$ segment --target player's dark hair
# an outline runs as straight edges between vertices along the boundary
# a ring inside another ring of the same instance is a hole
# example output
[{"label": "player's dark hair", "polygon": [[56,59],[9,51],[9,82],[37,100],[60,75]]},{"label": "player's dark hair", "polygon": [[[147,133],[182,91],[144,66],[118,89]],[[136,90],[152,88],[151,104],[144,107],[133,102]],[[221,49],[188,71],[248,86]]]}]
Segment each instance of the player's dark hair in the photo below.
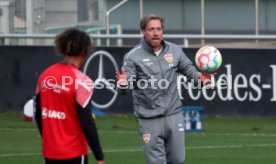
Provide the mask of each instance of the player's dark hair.
[{"label": "player's dark hair", "polygon": [[143,17],[140,22],[140,28],[143,32],[145,30],[147,25],[149,22],[149,21],[154,20],[159,20],[161,23],[162,28],[164,29],[165,23],[165,21],[163,17],[157,15],[151,14],[147,16],[145,16]]},{"label": "player's dark hair", "polygon": [[91,53],[93,47],[91,39],[88,34],[75,28],[70,28],[68,29],[56,36],[55,41],[55,46],[56,50],[60,55],[65,56],[76,56],[82,53],[84,51],[87,56],[90,52]]}]

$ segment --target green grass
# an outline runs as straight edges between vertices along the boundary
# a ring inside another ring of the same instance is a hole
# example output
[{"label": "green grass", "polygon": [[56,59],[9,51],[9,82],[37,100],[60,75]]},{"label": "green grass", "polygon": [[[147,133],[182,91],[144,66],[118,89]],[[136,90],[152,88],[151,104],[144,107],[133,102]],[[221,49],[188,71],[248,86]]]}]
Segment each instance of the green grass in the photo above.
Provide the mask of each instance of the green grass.
[{"label": "green grass", "polygon": [[[205,117],[203,125],[205,131],[198,133],[186,133],[186,164],[272,164],[276,163],[276,120],[266,118],[235,118],[213,117]],[[41,153],[41,139],[34,123],[24,121],[22,115],[11,113],[0,113],[0,163],[7,164],[42,164],[43,160]],[[132,116],[120,115],[114,116],[107,116],[103,118],[97,118],[96,123],[99,129],[99,133],[106,158],[106,163],[111,164],[141,164],[145,163],[142,149],[140,143],[136,119]],[[90,163],[96,163],[93,156],[90,152],[89,158]]]}]

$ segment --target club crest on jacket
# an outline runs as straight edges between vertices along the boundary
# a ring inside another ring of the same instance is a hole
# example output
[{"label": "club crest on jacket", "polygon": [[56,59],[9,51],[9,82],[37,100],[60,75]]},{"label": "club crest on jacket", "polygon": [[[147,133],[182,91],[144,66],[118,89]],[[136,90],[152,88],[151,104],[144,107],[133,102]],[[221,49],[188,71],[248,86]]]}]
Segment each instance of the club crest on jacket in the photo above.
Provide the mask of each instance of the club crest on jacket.
[{"label": "club crest on jacket", "polygon": [[173,55],[171,54],[165,54],[164,57],[167,62],[172,63],[173,61]]}]

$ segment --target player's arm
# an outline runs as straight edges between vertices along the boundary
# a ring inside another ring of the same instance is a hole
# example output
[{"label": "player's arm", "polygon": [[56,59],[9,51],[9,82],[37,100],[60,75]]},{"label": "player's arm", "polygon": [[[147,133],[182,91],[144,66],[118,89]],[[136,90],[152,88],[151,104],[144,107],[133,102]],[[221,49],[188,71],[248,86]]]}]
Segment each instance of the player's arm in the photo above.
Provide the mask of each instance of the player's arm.
[{"label": "player's arm", "polygon": [[81,128],[90,147],[95,157],[98,161],[103,161],[104,157],[101,145],[100,144],[99,136],[97,130],[97,128],[93,119],[92,118],[92,113],[91,108],[92,110],[91,99],[93,90],[87,86],[82,84],[78,86],[77,97],[77,111],[79,115]]},{"label": "player's arm", "polygon": [[41,107],[40,103],[41,105],[40,101],[41,103],[40,98],[40,93],[38,93],[35,98],[35,113],[34,117],[35,115],[35,120],[37,124],[37,126],[42,137],[42,120],[41,111]]},{"label": "player's arm", "polygon": [[94,120],[92,118],[92,113],[91,108],[92,110],[91,99],[93,91],[93,82],[88,77],[84,76],[83,75],[82,80],[86,82],[85,83],[77,82],[76,101],[77,102],[76,109],[80,119],[80,123],[82,130],[91,149],[95,157],[98,161],[98,163],[104,163],[104,157],[103,152],[101,147],[97,130]]},{"label": "player's arm", "polygon": [[77,111],[79,115],[80,119],[80,124],[85,135],[87,141],[95,157],[98,161],[102,161],[104,158],[103,152],[101,147],[99,138],[96,126],[94,121],[92,118],[92,110],[91,112],[92,107],[91,103],[88,103],[84,108],[78,104],[77,107]]}]

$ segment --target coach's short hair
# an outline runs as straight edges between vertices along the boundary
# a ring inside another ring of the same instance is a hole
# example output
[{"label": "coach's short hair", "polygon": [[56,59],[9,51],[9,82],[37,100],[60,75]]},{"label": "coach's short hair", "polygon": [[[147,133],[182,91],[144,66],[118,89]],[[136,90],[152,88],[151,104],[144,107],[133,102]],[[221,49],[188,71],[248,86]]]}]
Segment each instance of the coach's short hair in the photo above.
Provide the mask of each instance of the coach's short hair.
[{"label": "coach's short hair", "polygon": [[70,28],[68,29],[56,36],[55,41],[55,46],[56,50],[60,55],[65,56],[77,56],[82,53],[84,52],[87,56],[92,51],[93,47],[91,39],[88,34],[75,28]]},{"label": "coach's short hair", "polygon": [[157,15],[151,14],[146,16],[145,16],[141,19],[140,24],[140,30],[144,31],[145,30],[147,25],[149,22],[149,21],[154,20],[159,20],[161,23],[162,28],[164,29],[165,23],[165,21],[163,17]]}]

